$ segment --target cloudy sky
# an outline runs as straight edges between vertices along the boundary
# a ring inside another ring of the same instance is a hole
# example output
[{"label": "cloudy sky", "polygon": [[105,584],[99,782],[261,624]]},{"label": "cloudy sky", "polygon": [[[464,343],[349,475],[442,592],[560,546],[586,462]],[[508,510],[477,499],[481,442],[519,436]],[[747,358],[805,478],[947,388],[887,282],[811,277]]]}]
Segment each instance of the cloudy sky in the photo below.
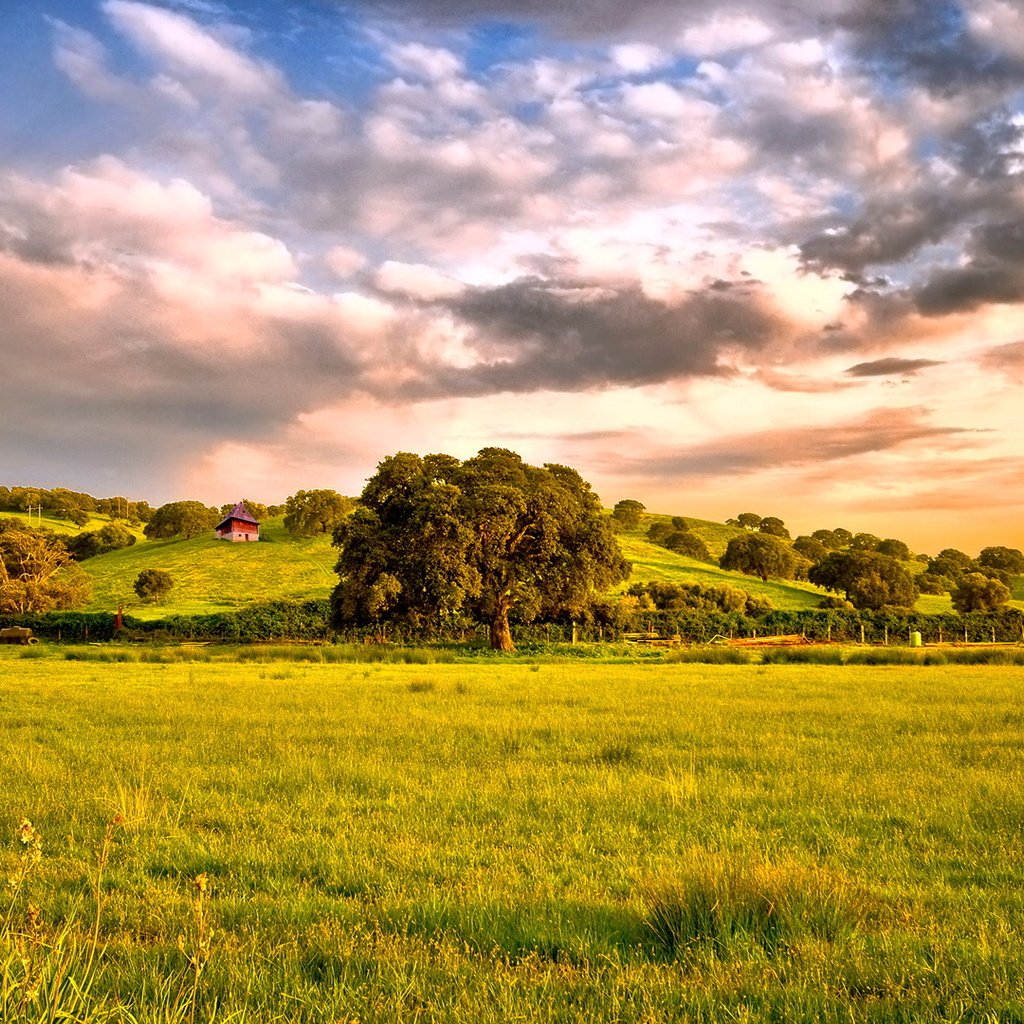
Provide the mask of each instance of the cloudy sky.
[{"label": "cloudy sky", "polygon": [[1024,543],[1021,387],[1024,382],[1024,14],[1018,0],[314,0],[9,0],[0,41],[0,482],[60,485],[139,498],[279,501],[300,487],[328,486],[356,494],[381,458],[400,449],[468,456],[487,444],[579,468],[608,504],[632,496],[657,511],[723,519],[746,510],[783,517],[796,532],[838,526],[906,539],[919,550]]}]

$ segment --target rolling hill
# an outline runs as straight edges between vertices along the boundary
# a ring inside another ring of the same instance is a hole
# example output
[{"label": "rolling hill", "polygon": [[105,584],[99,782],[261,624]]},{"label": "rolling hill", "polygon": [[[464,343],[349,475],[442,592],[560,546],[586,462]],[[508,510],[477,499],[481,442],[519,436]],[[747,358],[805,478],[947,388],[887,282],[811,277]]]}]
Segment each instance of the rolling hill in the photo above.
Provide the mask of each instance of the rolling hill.
[{"label": "rolling hill", "polygon": [[[308,539],[294,538],[284,529],[282,518],[268,520],[262,526],[260,544],[234,544],[208,537],[140,542],[134,546],[86,560],[82,565],[93,580],[94,594],[87,611],[115,610],[119,605],[139,618],[153,618],[169,614],[197,615],[233,610],[254,603],[280,599],[297,600],[328,597],[337,579],[332,569],[337,557],[327,535]],[[140,571],[153,567],[170,573],[175,586],[165,603],[157,606],[144,604],[134,593],[133,584]]]},{"label": "rolling hill", "polygon": [[[279,517],[263,522],[261,544],[228,544],[211,536],[185,540],[145,541],[139,528],[134,531],[140,539],[134,546],[87,560],[81,564],[93,581],[94,593],[87,611],[113,611],[119,607],[141,618],[156,618],[169,614],[194,615],[233,610],[256,602],[326,598],[337,580],[333,568],[337,556],[327,536],[303,539],[290,536]],[[782,610],[810,609],[817,605],[824,593],[807,582],[762,580],[671,552],[647,540],[646,533],[652,523],[671,519],[668,515],[646,514],[640,526],[617,534],[624,553],[634,567],[630,580],[616,589],[621,592],[634,582],[659,581],[732,586],[765,597]],[[169,572],[176,584],[168,599],[161,605],[147,605],[134,594],[133,582],[144,568],[157,568]],[[687,517],[688,528],[703,540],[715,559],[723,553],[730,538],[742,533],[740,529],[720,523]],[[922,595],[916,609],[930,614],[951,611],[950,597]],[[69,521],[43,517],[42,525],[60,534],[74,534],[80,531]],[[1024,578],[1015,579],[1012,606],[1024,609]],[[95,514],[83,530],[95,530],[111,520]],[[4,512],[0,514],[29,521],[25,514]],[[920,571],[921,563],[906,563],[911,571]]]}]

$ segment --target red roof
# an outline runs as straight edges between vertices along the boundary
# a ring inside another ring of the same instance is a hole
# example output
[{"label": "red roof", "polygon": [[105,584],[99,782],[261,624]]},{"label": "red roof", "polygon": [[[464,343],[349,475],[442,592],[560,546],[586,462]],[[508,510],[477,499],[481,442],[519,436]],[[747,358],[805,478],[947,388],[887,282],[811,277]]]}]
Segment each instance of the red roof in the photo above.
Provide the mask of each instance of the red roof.
[{"label": "red roof", "polygon": [[215,529],[219,531],[223,528],[230,525],[231,521],[234,520],[259,526],[259,522],[252,517],[246,510],[242,501],[236,504],[228,515],[219,523]]}]

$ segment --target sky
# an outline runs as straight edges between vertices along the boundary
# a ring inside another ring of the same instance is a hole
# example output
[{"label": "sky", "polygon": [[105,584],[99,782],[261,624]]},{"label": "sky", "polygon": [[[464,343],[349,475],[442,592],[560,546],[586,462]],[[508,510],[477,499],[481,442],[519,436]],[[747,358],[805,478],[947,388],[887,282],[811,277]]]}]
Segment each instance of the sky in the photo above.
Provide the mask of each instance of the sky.
[{"label": "sky", "polygon": [[1024,544],[1024,465],[1020,433],[1024,354],[1024,6],[1013,0],[347,0],[7,0],[0,47],[0,483],[60,486],[139,499],[279,502],[300,488],[331,487],[356,495],[381,459],[399,450],[468,457],[487,445],[514,449],[527,461],[577,467],[607,504],[634,497],[653,511],[721,520],[745,511],[782,517],[794,533],[835,526],[905,539],[916,551]]}]

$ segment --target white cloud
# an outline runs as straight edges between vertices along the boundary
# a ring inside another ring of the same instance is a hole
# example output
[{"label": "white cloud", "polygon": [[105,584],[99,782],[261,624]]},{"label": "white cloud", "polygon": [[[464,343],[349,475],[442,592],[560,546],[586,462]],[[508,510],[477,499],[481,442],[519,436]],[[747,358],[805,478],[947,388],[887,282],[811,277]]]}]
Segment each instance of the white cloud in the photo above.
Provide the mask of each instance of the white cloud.
[{"label": "white cloud", "polygon": [[693,55],[701,57],[712,57],[738,50],[760,46],[770,40],[774,34],[772,27],[759,19],[751,16],[716,13],[704,23],[686,29],[680,37],[679,41],[682,48]]},{"label": "white cloud", "polygon": [[266,98],[282,90],[281,75],[271,66],[247,57],[204,30],[189,18],[165,9],[130,0],[104,0],[103,9],[117,29],[143,50],[164,61],[183,75],[203,81],[209,86],[227,90],[231,94],[252,99]]},{"label": "white cloud", "polygon": [[428,302],[444,298],[452,298],[462,293],[466,287],[461,283],[431,267],[421,264],[409,264],[393,261],[386,261],[377,271],[374,277],[374,284],[379,290]]}]

